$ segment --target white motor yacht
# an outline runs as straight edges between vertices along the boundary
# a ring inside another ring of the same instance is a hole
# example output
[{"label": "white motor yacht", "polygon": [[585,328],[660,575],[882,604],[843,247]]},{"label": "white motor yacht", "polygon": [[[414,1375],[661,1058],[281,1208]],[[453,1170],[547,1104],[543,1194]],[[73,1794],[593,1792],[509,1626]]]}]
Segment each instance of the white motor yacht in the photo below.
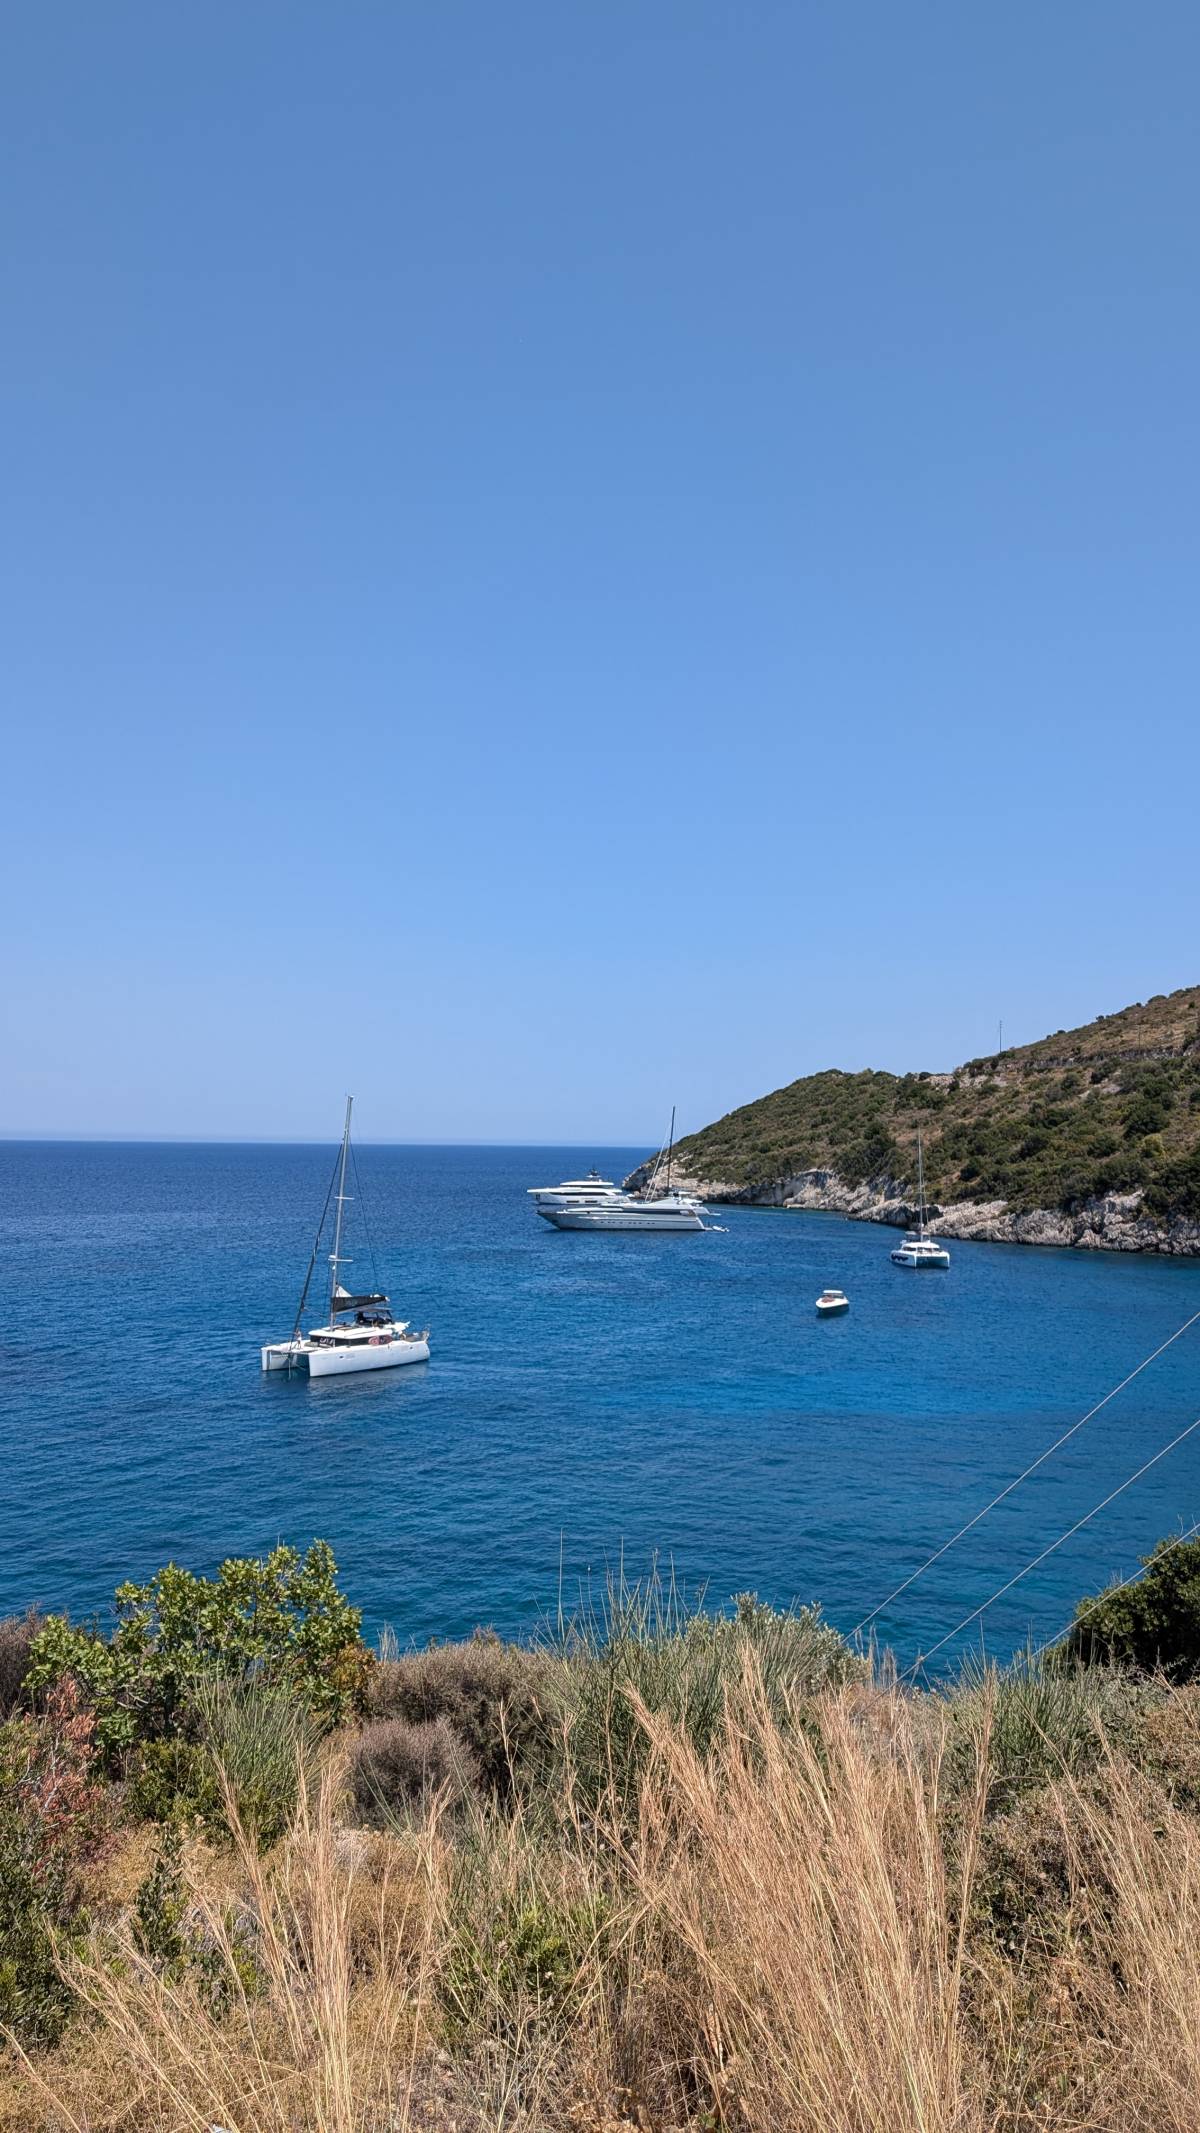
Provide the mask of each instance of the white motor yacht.
[{"label": "white motor yacht", "polygon": [[343,1138],[334,1177],[337,1183],[335,1230],[329,1261],[330,1275],[328,1322],[303,1334],[300,1330],[333,1188],[332,1180],[303,1288],[291,1339],[263,1346],[260,1360],[263,1372],[305,1370],[312,1378],[380,1369],[429,1360],[429,1330],[413,1333],[408,1322],[394,1319],[388,1297],[377,1289],[367,1293],[352,1293],[340,1283],[339,1268],[352,1263],[342,1250],[343,1210],[352,1198],[345,1191],[353,1098],[348,1097]]},{"label": "white motor yacht", "polygon": [[582,1206],[602,1205],[624,1196],[614,1181],[604,1179],[593,1169],[585,1179],[565,1180],[555,1187],[527,1188],[528,1194],[534,1199],[536,1212],[549,1220],[553,1210]]},{"label": "white motor yacht", "polygon": [[849,1300],[845,1293],[836,1289],[826,1289],[816,1300],[815,1308],[818,1315],[824,1317],[843,1314],[849,1310]]},{"label": "white motor yacht", "polygon": [[605,1204],[546,1210],[547,1220],[563,1230],[632,1231],[700,1230],[704,1228],[702,1203],[690,1196],[671,1193],[651,1199],[639,1199],[629,1194],[617,1194]]},{"label": "white motor yacht", "polygon": [[926,1234],[922,1142],[918,1128],[918,1187],[919,1217],[916,1230],[905,1235],[903,1242],[890,1253],[891,1260],[895,1265],[918,1270],[940,1270],[949,1268],[950,1258],[948,1250]]}]

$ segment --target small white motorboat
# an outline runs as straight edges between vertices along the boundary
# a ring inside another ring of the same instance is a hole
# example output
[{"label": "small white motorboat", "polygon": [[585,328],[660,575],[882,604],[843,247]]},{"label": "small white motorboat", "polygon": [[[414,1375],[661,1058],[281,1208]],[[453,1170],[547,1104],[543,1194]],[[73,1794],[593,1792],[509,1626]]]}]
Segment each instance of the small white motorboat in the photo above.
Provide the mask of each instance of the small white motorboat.
[{"label": "small white motorboat", "polygon": [[827,1317],[843,1314],[849,1309],[849,1300],[845,1293],[838,1289],[826,1288],[816,1300],[815,1308],[818,1316]]}]

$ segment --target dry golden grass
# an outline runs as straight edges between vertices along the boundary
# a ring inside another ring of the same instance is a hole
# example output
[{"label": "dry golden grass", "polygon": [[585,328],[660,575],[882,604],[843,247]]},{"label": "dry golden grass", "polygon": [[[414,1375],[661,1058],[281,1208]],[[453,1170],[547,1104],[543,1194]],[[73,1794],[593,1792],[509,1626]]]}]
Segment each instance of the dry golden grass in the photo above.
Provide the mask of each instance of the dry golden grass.
[{"label": "dry golden grass", "polygon": [[215,2124],[235,2133],[358,2133],[367,2125],[390,2126],[427,2030],[442,1844],[436,1812],[409,1844],[392,1844],[382,1859],[377,1843],[338,1831],[339,1770],[331,1763],[311,1800],[301,1791],[294,1825],[284,1844],[266,1861],[238,1825],[231,1799],[237,1895],[231,1902],[228,1871],[212,1874],[212,1855],[195,1846],[185,1858],[190,1928],[206,1960],[177,1974],[141,1952],[130,1923],[96,1941],[88,1958],[68,1961],[68,1972],[93,2020],[91,2030],[44,2069],[24,2059],[26,2095],[40,2094],[44,2123],[87,2133],[206,2133]]},{"label": "dry golden grass", "polygon": [[816,1738],[801,1729],[785,1740],[760,1700],[744,1726],[729,1730],[716,1755],[703,1762],[687,1743],[643,1714],[660,1761],[643,1795],[641,1831],[634,1869],[648,1908],[667,1923],[692,1959],[690,2018],[706,2083],[741,2125],[762,2133],[787,2125],[799,2133],[944,2133],[982,2123],[960,2018],[964,1948],[951,1918],[966,1916],[982,1797],[967,1803],[957,1886],[949,1888],[938,1827],[939,1752],[918,1756],[898,1700],[891,1698],[882,1756],[855,1722],[856,1693],[823,1699]]},{"label": "dry golden grass", "polygon": [[[590,1806],[568,1776],[530,1812],[494,1803],[450,1825],[435,1802],[413,1830],[390,1834],[342,1828],[337,1765],[300,1804],[288,1839],[264,1860],[239,1832],[231,1852],[195,1844],[185,1851],[190,1927],[208,1960],[172,1973],[140,1953],[129,1923],[107,1928],[71,1972],[91,2014],[58,2051],[16,2069],[0,2097],[5,2133],[408,2133],[924,2133],[1200,2133],[1200,1819],[1170,1797],[1162,1776],[1110,1755],[1093,1776],[1042,1787],[1028,1812],[1030,1901],[1057,1904],[1054,1931],[1006,1937],[995,1930],[984,1823],[989,1779],[989,1699],[978,1699],[970,1781],[948,1756],[942,1705],[854,1687],[813,1698],[781,1728],[751,1670],[710,1753],[700,1755],[683,1730],[639,1708],[650,1749],[633,1817],[622,1794]],[[1172,1769],[1200,1765],[1200,1711],[1184,1697],[1171,1739]],[[1024,1808],[1007,1817],[1005,1842],[1020,1849]]]},{"label": "dry golden grass", "polygon": [[1200,1824],[1126,1762],[1114,1761],[1106,1772],[1102,1793],[1063,1821],[1091,1958],[1076,1972],[1074,2042],[1089,2058],[1094,2120],[1117,2133],[1195,2133],[1200,2124]]}]

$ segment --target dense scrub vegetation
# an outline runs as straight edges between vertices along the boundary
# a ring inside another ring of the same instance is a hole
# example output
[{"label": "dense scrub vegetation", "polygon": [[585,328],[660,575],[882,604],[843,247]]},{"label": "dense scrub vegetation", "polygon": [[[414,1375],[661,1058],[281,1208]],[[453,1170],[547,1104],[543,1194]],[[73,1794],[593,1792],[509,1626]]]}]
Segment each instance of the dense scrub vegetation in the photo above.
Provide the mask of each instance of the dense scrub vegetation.
[{"label": "dense scrub vegetation", "polygon": [[743,1594],[723,1616],[693,1612],[658,1584],[617,1592],[548,1647],[524,1648],[487,1635],[421,1652],[368,1654],[326,1548],[225,1565],[212,1581],[169,1569],[145,1588],[122,1588],[111,1637],[32,1617],[0,1624],[0,1678],[9,1714],[0,1728],[0,2128],[95,2133],[395,2133],[516,2133],[1080,2133],[1194,2133],[1200,2078],[1200,1541],[1176,1539],[1153,1552],[1143,1583],[1083,1603],[1067,1645],[1043,1661],[971,1668],[942,1688],[908,1689],[807,1610],[780,1613]]},{"label": "dense scrub vegetation", "polygon": [[871,1180],[912,1194],[916,1183],[916,1135],[922,1131],[928,1196],[936,1202],[1003,1200],[1014,1211],[1046,1208],[1074,1210],[1105,1194],[1142,1189],[1147,1211],[1162,1219],[1178,1213],[1200,1220],[1200,988],[1189,988],[1022,1047],[969,1062],[950,1074],[829,1071],[804,1078],[736,1111],[677,1146],[681,1171],[740,1189],[762,1188],[799,1172],[828,1169],[852,1186]]}]

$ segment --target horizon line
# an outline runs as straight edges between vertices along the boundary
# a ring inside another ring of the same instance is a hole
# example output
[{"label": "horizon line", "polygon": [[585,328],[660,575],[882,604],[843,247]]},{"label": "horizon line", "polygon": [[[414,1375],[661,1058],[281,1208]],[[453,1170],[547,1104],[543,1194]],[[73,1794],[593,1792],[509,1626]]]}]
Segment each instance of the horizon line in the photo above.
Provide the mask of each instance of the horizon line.
[{"label": "horizon line", "polygon": [[[23,1145],[207,1146],[275,1146],[282,1147],[337,1146],[339,1137],[259,1135],[133,1134],[122,1132],[48,1132],[15,1130],[0,1133],[0,1146]],[[586,1148],[623,1150],[649,1144],[644,1135],[621,1140],[595,1140],[584,1136],[554,1140],[465,1138],[461,1139],[372,1137],[356,1142],[356,1146],[431,1148],[503,1147],[540,1149],[557,1148]]]}]

